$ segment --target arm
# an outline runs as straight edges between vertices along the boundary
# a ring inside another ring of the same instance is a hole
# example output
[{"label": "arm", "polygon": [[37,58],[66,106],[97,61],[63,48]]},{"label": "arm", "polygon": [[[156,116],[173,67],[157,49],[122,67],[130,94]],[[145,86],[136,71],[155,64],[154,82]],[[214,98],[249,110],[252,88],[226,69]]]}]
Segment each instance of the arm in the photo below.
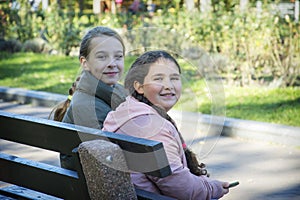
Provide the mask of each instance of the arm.
[{"label": "arm", "polygon": [[185,157],[182,149],[180,140],[178,134],[174,128],[166,127],[166,129],[162,129],[161,133],[152,137],[151,139],[163,142],[171,167],[172,171],[172,175],[164,178],[149,177],[149,179],[157,185],[164,195],[175,197],[181,199],[205,199],[209,200],[212,198],[219,198],[229,191],[222,188],[224,183],[216,180],[212,180],[204,176],[196,176],[191,173],[187,167],[184,161],[182,161]]}]

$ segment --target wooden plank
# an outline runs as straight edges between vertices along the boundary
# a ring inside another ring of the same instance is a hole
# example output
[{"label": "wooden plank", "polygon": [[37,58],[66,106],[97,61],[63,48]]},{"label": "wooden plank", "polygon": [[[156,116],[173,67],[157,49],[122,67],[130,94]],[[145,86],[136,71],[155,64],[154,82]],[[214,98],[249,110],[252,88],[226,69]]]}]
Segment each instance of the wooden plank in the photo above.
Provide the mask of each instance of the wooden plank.
[{"label": "wooden plank", "polygon": [[13,200],[18,199],[31,200],[35,199],[33,200],[62,200],[61,198],[57,198],[49,195],[22,187],[14,185],[13,185],[2,188],[0,188],[0,197],[1,200]]},{"label": "wooden plank", "polygon": [[88,192],[85,180],[84,178],[79,178],[75,171],[69,170],[54,166],[26,159],[13,156],[8,154],[0,153],[0,180],[3,181],[21,186],[61,198],[74,199],[78,198],[83,199],[88,196]]},{"label": "wooden plank", "polygon": [[0,190],[0,199],[3,200],[15,200],[15,198],[10,197],[6,195],[1,195],[2,191],[1,193],[1,187]]},{"label": "wooden plank", "polygon": [[0,128],[1,126],[0,138],[7,140],[29,145],[67,154],[70,154],[74,148],[78,147],[81,142],[98,139],[108,140],[119,145],[123,150],[129,169],[131,170],[140,172],[159,177],[164,177],[170,175],[171,171],[163,146],[161,142],[144,139],[120,134],[112,133],[90,128],[69,124],[54,121],[30,116],[14,114],[2,111],[0,111]]},{"label": "wooden plank", "polygon": [[[11,197],[20,199],[20,196],[25,199],[30,199],[49,200],[62,200],[59,198],[57,198],[38,192],[22,187],[14,185],[3,188],[0,188],[0,193],[1,193],[6,196],[0,196],[0,199],[8,199],[12,200],[13,199],[8,197]],[[174,198],[165,196],[158,194],[153,193],[143,190],[139,189],[135,189],[137,196],[138,200],[175,200]]]}]

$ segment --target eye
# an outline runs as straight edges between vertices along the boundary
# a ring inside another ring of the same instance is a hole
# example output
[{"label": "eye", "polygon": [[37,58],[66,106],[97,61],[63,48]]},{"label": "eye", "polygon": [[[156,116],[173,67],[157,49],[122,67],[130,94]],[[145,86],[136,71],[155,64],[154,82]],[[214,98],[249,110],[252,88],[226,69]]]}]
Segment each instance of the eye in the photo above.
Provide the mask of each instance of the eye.
[{"label": "eye", "polygon": [[162,81],[163,79],[163,77],[154,77],[153,80],[156,81]]},{"label": "eye", "polygon": [[98,55],[97,58],[102,60],[106,59],[106,56],[104,55]]},{"label": "eye", "polygon": [[176,80],[174,81],[180,80],[180,77],[171,77],[171,80]]},{"label": "eye", "polygon": [[178,74],[174,74],[170,76],[170,80],[175,81],[177,81],[181,79],[180,75]]},{"label": "eye", "polygon": [[115,56],[117,60],[118,59],[119,60],[123,58],[123,57],[122,53],[121,55],[117,55]]}]

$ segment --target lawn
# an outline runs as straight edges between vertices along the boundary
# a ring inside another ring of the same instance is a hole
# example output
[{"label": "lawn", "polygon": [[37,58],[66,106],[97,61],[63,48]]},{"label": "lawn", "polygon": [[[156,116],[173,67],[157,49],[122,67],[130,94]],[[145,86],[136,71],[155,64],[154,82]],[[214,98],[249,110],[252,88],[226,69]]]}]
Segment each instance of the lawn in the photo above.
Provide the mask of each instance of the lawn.
[{"label": "lawn", "polygon": [[[190,64],[180,60],[179,61],[183,69],[182,79],[183,81],[183,93],[180,101],[175,108],[193,112],[199,112],[207,114],[224,115],[227,117],[259,121],[296,126],[300,126],[300,87],[280,88],[250,87],[236,87],[224,85],[221,81],[217,80],[204,79],[197,73],[197,69],[192,70]],[[80,72],[79,62],[77,57],[71,57],[47,55],[42,54],[24,53],[11,54],[1,53],[0,58],[0,85],[3,86],[24,88],[32,90],[44,91],[63,94],[66,94],[73,81]],[[125,63],[127,69],[135,58],[127,56]]]}]

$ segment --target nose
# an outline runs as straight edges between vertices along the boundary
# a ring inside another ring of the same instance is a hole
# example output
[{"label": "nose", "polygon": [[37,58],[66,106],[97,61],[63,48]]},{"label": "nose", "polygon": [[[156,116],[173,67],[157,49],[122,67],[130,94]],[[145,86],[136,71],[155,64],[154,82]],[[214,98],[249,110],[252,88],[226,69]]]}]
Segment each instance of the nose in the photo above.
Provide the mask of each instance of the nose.
[{"label": "nose", "polygon": [[167,89],[173,89],[174,87],[173,82],[169,79],[165,78],[167,79],[164,79],[163,84],[164,88]]},{"label": "nose", "polygon": [[112,58],[112,60],[111,58],[108,64],[108,67],[115,68],[113,67],[117,67],[116,59]]}]

